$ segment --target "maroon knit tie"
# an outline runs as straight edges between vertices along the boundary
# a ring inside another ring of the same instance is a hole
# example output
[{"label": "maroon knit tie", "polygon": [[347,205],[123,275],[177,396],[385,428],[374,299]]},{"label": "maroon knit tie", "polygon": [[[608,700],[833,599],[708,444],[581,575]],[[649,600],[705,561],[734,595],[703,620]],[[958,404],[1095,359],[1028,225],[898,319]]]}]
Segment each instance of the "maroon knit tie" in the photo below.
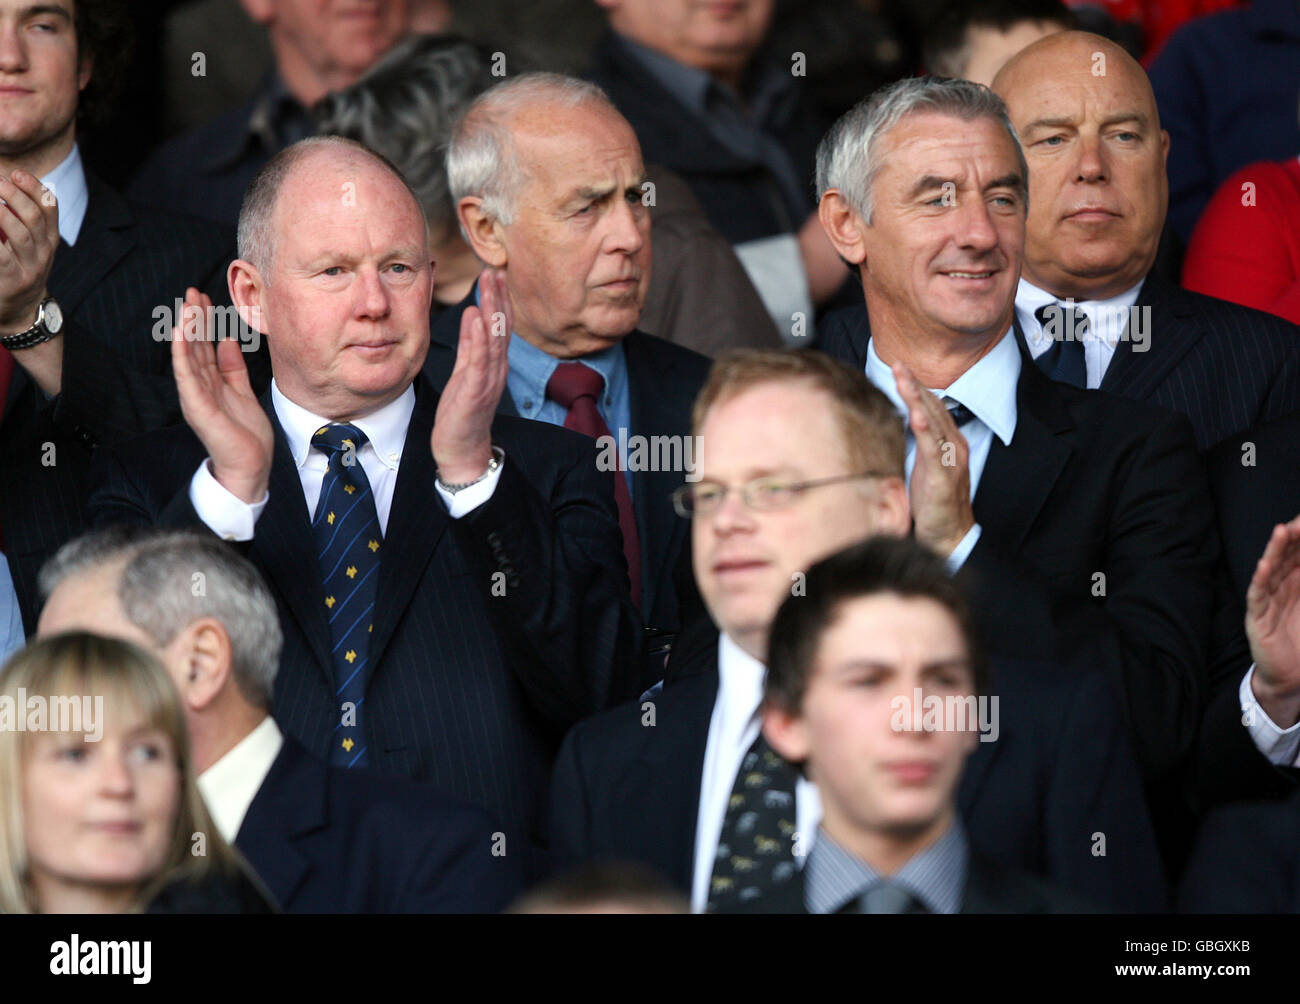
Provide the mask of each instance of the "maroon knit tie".
[{"label": "maroon knit tie", "polygon": [[[569,410],[564,422],[564,427],[595,438],[612,435],[597,407],[597,401],[604,388],[605,380],[599,372],[579,362],[560,363],[547,383],[546,396]],[[626,478],[621,470],[615,472],[615,494],[630,579],[632,601],[640,606],[640,551],[634,511]]]}]

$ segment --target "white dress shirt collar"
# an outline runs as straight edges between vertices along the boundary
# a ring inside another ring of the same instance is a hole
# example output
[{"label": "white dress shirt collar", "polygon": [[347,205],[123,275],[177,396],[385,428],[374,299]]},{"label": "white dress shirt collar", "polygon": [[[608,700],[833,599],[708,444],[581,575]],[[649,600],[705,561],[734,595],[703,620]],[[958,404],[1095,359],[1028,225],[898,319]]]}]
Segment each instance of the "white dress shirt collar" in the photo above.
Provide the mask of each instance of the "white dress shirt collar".
[{"label": "white dress shirt collar", "polygon": [[283,737],[273,718],[269,714],[258,726],[197,778],[200,792],[217,828],[227,842],[233,843],[249,807],[269,772],[283,745]]},{"label": "white dress shirt collar", "polygon": [[75,143],[65,159],[39,180],[53,192],[58,203],[58,226],[60,237],[70,246],[75,244],[86,214],[89,196],[86,178],[78,147]]},{"label": "white dress shirt collar", "polygon": [[[1130,318],[1130,308],[1136,304],[1145,280],[1109,299],[1075,301],[1075,309],[1086,314],[1089,321],[1089,336],[1083,340],[1102,340],[1111,351],[1121,339]],[[1036,311],[1047,305],[1066,302],[1021,277],[1016,296],[1016,311],[1032,355],[1038,356],[1050,346],[1053,338],[1043,332],[1043,326],[1035,315]]]},{"label": "white dress shirt collar", "polygon": [[[1010,445],[1015,429],[1017,417],[1016,394],[1022,360],[1013,330],[1009,330],[999,342],[947,388],[931,390],[940,399],[947,397],[962,404],[1006,445]],[[870,339],[867,346],[866,375],[891,401],[905,418],[908,410],[897,388],[891,368],[876,353],[874,339]]]},{"label": "white dress shirt collar", "polygon": [[719,675],[719,689],[718,702],[723,711],[723,733],[729,740],[738,738],[755,718],[761,703],[766,672],[765,665],[747,653],[727,633],[721,632],[718,657]]},{"label": "white dress shirt collar", "polygon": [[[367,445],[381,462],[393,471],[397,471],[415,403],[415,392],[412,384],[398,399],[362,418],[350,422],[367,435]],[[316,431],[333,421],[314,414],[286,397],[273,378],[271,388],[273,406],[282,426],[296,467],[301,471],[311,454],[311,440]]]}]

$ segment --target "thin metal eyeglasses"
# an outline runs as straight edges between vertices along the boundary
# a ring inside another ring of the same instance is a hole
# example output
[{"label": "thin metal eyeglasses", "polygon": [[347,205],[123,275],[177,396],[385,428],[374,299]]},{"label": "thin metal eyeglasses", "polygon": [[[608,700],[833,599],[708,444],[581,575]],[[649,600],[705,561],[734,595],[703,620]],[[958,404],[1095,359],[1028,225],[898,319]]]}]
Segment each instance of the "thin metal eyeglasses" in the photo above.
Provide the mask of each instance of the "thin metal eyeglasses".
[{"label": "thin metal eyeglasses", "polygon": [[[878,478],[894,476],[888,472],[869,471],[804,481],[790,481],[777,477],[766,476],[754,479],[739,487],[742,501],[747,508],[757,511],[779,510],[792,504],[806,491],[812,488],[864,478]],[[709,515],[719,510],[733,487],[711,482],[685,484],[676,489],[671,496],[674,507],[679,517],[690,518],[695,515]]]}]

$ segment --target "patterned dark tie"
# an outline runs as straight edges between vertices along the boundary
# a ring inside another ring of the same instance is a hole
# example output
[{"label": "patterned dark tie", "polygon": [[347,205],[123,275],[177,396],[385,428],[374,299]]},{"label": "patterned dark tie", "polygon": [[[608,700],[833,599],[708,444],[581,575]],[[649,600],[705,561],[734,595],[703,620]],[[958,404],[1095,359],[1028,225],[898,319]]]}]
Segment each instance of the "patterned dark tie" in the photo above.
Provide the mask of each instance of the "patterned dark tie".
[{"label": "patterned dark tie", "polygon": [[774,886],[790,880],[796,872],[793,850],[796,823],[796,771],[770,747],[761,733],[744,756],[727,805],[710,883],[708,907],[710,912],[760,897]]},{"label": "patterned dark tie", "polygon": [[[546,396],[568,410],[563,426],[597,439],[612,434],[596,405],[605,384],[604,377],[597,371],[579,362],[559,363],[547,384]],[[638,532],[627,480],[622,471],[616,471],[614,480],[615,496],[629,574],[632,601],[639,606],[640,600],[640,553]]]},{"label": "patterned dark tie", "polygon": [[1087,384],[1084,343],[1089,331],[1088,316],[1081,311],[1054,303],[1039,308],[1035,312],[1035,316],[1047,335],[1052,338],[1051,348],[1034,359],[1037,364],[1052,380],[1069,384],[1081,388],[1086,388]]},{"label": "patterned dark tie", "polygon": [[332,766],[367,766],[365,731],[362,724],[362,708],[369,671],[368,650],[373,621],[382,538],[371,487],[357,455],[368,439],[362,431],[349,424],[332,424],[318,429],[312,438],[312,446],[327,454],[329,461],[312,525],[321,571],[339,714],[329,759]]}]

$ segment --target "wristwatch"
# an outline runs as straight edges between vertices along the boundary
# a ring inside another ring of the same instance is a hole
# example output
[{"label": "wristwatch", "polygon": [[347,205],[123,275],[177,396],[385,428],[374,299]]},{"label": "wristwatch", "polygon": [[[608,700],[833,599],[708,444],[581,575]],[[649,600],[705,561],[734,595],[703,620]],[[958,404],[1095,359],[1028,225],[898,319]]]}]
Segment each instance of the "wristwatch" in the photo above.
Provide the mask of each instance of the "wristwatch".
[{"label": "wristwatch", "polygon": [[47,341],[59,335],[63,326],[63,317],[61,309],[54,298],[48,297],[40,303],[36,320],[32,326],[24,331],[0,337],[0,346],[12,351],[30,348]]},{"label": "wristwatch", "polygon": [[439,486],[453,495],[465,489],[481,482],[500,467],[504,459],[504,452],[498,447],[492,446],[493,455],[484,473],[478,477],[468,482],[450,484],[443,481],[439,475],[436,480]]}]

